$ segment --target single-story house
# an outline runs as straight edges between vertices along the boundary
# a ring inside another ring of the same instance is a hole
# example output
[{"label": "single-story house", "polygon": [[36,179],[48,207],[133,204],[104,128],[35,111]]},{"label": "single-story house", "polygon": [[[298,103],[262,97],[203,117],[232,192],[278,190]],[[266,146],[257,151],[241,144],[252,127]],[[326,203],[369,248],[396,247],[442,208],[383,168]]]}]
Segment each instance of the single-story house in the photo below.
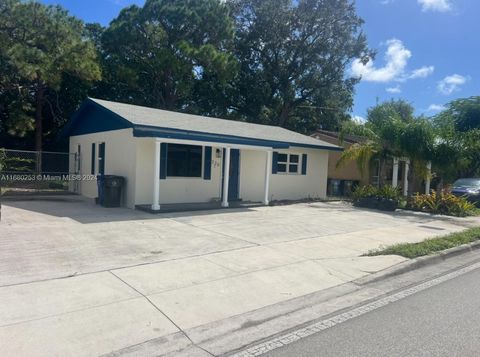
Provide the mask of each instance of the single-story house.
[{"label": "single-story house", "polygon": [[160,210],[161,204],[213,202],[221,202],[222,207],[228,207],[229,202],[241,200],[268,204],[272,200],[289,200],[307,198],[325,198],[326,194],[329,152],[343,150],[336,145],[278,127],[206,117],[89,98],[87,98],[66,126],[62,134],[69,137],[70,152],[81,159],[71,165],[77,165],[77,172],[86,178],[77,184],[77,193],[92,198],[97,197],[96,175],[117,175],[125,177],[126,185],[124,190],[123,205],[131,208],[147,205],[153,210]]},{"label": "single-story house", "polygon": [[[381,182],[388,185],[401,187],[402,191],[405,196],[413,192],[430,192],[430,181],[422,179],[416,175],[407,158],[392,158],[386,161],[384,167],[380,171],[379,159],[373,159],[366,167],[363,174],[359,170],[355,161],[346,162],[343,166],[336,167],[342,153],[337,151],[330,151],[329,156],[328,179],[328,195],[337,196],[349,195],[352,185],[366,185],[370,184],[376,186]],[[341,141],[339,132],[330,131],[318,129],[310,136],[322,141],[342,147],[346,149],[355,144],[360,144],[367,139],[360,136],[352,135],[344,135],[343,141]],[[430,165],[426,169],[431,170]]]}]

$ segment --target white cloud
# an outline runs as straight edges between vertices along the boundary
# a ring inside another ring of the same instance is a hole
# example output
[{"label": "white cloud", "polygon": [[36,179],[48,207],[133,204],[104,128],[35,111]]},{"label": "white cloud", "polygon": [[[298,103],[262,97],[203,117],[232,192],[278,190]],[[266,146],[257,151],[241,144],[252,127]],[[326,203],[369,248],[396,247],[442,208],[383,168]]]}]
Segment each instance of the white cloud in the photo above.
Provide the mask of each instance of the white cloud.
[{"label": "white cloud", "polygon": [[433,11],[446,12],[450,11],[452,8],[451,0],[418,0],[418,3],[422,6],[422,10],[425,11],[429,11],[429,10]]},{"label": "white cloud", "polygon": [[352,64],[352,74],[356,77],[362,77],[363,80],[375,82],[389,82],[400,76],[404,71],[407,64],[408,60],[412,55],[410,51],[403,45],[402,41],[395,39],[387,40],[387,45],[388,47],[385,56],[386,63],[384,67],[376,68],[371,60],[364,65],[359,59],[355,60]]},{"label": "white cloud", "polygon": [[403,82],[410,79],[424,78],[432,74],[434,70],[434,66],[424,66],[409,73],[406,69],[409,60],[412,55],[411,51],[405,47],[402,41],[397,39],[391,39],[386,42],[387,48],[385,59],[386,64],[382,68],[377,68],[371,60],[364,65],[359,59],[353,61],[351,68],[351,72],[354,77],[360,77],[366,81],[384,83],[395,81]]},{"label": "white cloud", "polygon": [[437,112],[445,110],[446,108],[445,106],[436,104],[432,104],[428,107],[427,111],[430,112]]},{"label": "white cloud", "polygon": [[434,73],[434,66],[424,66],[420,68],[413,71],[412,72],[408,77],[408,79],[425,78]]},{"label": "white cloud", "polygon": [[397,94],[402,92],[401,87],[399,86],[395,86],[397,87],[392,87],[386,88],[386,90],[388,93]]},{"label": "white cloud", "polygon": [[445,78],[438,82],[437,88],[439,92],[445,95],[449,95],[455,92],[460,90],[460,87],[466,83],[469,79],[469,77],[464,76],[457,74],[452,74],[454,75],[446,76]]},{"label": "white cloud", "polygon": [[352,120],[356,122],[361,124],[366,122],[366,119],[364,117],[357,115],[353,115],[352,118]]}]

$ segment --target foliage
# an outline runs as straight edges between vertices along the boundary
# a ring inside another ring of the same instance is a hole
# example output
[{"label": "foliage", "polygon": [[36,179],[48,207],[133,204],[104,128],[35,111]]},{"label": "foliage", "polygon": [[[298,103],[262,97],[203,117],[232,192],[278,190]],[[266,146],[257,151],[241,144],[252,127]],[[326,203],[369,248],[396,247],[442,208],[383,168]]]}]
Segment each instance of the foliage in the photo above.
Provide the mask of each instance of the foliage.
[{"label": "foliage", "polygon": [[424,240],[424,241],[416,243],[406,243],[394,245],[383,249],[371,251],[366,256],[391,255],[399,255],[408,258],[414,258],[427,255],[465,244],[468,244],[480,240],[480,228],[472,228],[461,232],[453,233],[442,237]]},{"label": "foliage", "polygon": [[363,186],[357,186],[355,190],[353,191],[352,196],[355,201],[356,201],[362,198],[367,198],[376,197],[378,192],[378,188],[371,185],[365,185]]},{"label": "foliage", "polygon": [[[392,100],[376,105],[368,110],[366,123],[346,122],[342,127],[340,137],[342,141],[346,134],[356,135],[365,138],[362,142],[354,144],[344,150],[336,166],[341,166],[350,161],[355,161],[360,172],[364,176],[365,169],[373,159],[378,159],[380,164],[380,172],[382,172],[386,162],[394,157],[409,157],[412,165],[423,178],[427,176],[426,170],[417,168],[425,167],[427,162],[433,157],[433,148],[435,140],[435,133],[434,128],[430,121],[422,117],[416,119],[413,115],[414,109],[410,104],[402,100]],[[383,178],[380,174],[379,186],[383,186]]]},{"label": "foliage", "polygon": [[125,8],[106,28],[96,24],[84,24],[59,6],[48,6],[36,1],[4,0],[0,2],[0,137],[2,145],[30,150],[34,141],[37,150],[52,144],[61,127],[87,95],[147,106],[283,126],[305,134],[318,127],[334,129],[349,118],[347,113],[352,106],[354,86],[360,79],[349,77],[347,69],[353,59],[359,58],[365,63],[373,57],[361,28],[364,21],[357,16],[354,3],[349,0],[201,0],[147,0],[142,7],[133,5]]},{"label": "foliage", "polygon": [[437,194],[434,190],[430,195],[421,195],[417,193],[408,200],[407,207],[409,209],[436,214],[439,214],[462,217],[470,215],[476,208],[474,204],[469,202],[465,197],[458,197],[448,192],[444,191]]},{"label": "foliage", "polygon": [[349,77],[346,70],[348,64],[355,58],[360,58],[365,62],[373,55],[367,48],[366,38],[361,30],[362,21],[356,14],[354,4],[348,0],[334,0],[330,1],[318,0],[231,0],[227,2],[231,8],[236,27],[235,48],[235,55],[240,65],[239,73],[235,80],[231,108],[235,116],[248,121],[282,126],[301,132],[307,133],[319,127],[337,129],[340,122],[347,119],[346,113],[351,107],[354,86],[359,79]]},{"label": "foliage", "polygon": [[387,199],[399,201],[402,195],[399,187],[394,187],[390,185],[384,185],[378,189],[378,191],[377,195],[382,198]]},{"label": "foliage", "polygon": [[[32,117],[35,118],[35,135],[36,149],[41,150],[44,133],[43,126],[46,116],[53,121],[61,110],[56,110],[58,105],[57,91],[62,87],[65,74],[86,81],[94,81],[100,79],[100,68],[96,59],[96,53],[92,43],[84,38],[84,25],[80,20],[68,15],[67,11],[58,6],[47,6],[35,1],[5,0],[0,3],[0,56],[2,81],[0,85],[1,109],[0,114],[5,121],[4,132],[25,135],[32,127]],[[12,108],[12,101],[17,104]]]},{"label": "foliage", "polygon": [[0,172],[4,169],[5,165],[6,155],[5,149],[1,149],[0,147]]},{"label": "foliage", "polygon": [[400,201],[401,195],[400,189],[389,185],[385,185],[379,188],[371,185],[366,185],[364,186],[359,186],[355,189],[353,193],[353,197],[354,201],[358,201],[359,199],[366,198],[372,198],[372,197],[385,199],[390,200]]},{"label": "foliage", "polygon": [[[103,83],[95,90],[102,98],[172,110],[200,111],[211,114],[224,103],[214,101],[220,98],[224,88],[236,73],[236,62],[231,52],[233,44],[233,23],[226,5],[218,0],[147,0],[143,7],[133,5],[122,10],[118,17],[105,29],[91,26],[89,30],[101,52],[105,74]],[[202,105],[203,111],[197,108]]]},{"label": "foliage", "polygon": [[3,159],[3,170],[11,173],[15,172],[22,173],[31,173],[35,172],[36,166],[37,161],[35,159],[31,159],[17,156],[5,156]]},{"label": "foliage", "polygon": [[439,138],[435,148],[436,152],[435,163],[438,168],[441,175],[447,182],[451,182],[460,177],[474,177],[480,174],[480,96],[454,100],[447,105],[447,109],[437,115],[433,119]]}]

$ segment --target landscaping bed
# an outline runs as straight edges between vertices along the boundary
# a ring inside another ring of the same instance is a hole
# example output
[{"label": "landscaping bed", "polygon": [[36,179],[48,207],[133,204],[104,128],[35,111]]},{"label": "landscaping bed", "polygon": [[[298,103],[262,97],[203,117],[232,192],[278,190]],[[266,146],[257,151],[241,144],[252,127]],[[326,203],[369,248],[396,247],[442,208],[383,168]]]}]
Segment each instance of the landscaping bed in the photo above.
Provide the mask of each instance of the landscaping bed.
[{"label": "landscaping bed", "polygon": [[401,201],[401,197],[399,189],[391,186],[384,186],[379,188],[370,185],[358,187],[353,193],[353,206],[374,209],[378,209],[384,211],[395,211],[399,206]]},{"label": "landscaping bed", "polygon": [[398,255],[408,258],[414,258],[431,254],[465,244],[468,244],[480,240],[480,227],[476,227],[460,232],[454,233],[441,237],[430,239],[416,243],[408,243],[398,244],[382,249],[371,251],[364,256],[394,255]]},{"label": "landscaping bed", "polygon": [[430,194],[415,194],[407,199],[402,196],[398,188],[386,185],[380,188],[369,185],[358,187],[353,193],[353,205],[357,207],[376,209],[384,211],[394,211],[398,208],[434,214],[461,217],[479,215],[479,209],[465,197],[458,197],[447,191],[443,191],[439,193],[434,191]]}]

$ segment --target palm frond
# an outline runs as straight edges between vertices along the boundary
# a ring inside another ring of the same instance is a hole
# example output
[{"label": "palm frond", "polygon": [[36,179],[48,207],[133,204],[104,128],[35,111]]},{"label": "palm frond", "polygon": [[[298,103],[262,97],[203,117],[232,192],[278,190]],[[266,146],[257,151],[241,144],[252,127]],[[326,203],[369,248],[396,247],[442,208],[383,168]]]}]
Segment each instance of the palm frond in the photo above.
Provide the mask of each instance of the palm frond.
[{"label": "palm frond", "polygon": [[363,178],[364,172],[366,168],[370,162],[371,158],[378,152],[377,147],[373,141],[368,141],[366,142],[353,144],[342,152],[342,154],[336,165],[337,168],[344,166],[347,162],[351,161],[355,161],[358,169]]}]

